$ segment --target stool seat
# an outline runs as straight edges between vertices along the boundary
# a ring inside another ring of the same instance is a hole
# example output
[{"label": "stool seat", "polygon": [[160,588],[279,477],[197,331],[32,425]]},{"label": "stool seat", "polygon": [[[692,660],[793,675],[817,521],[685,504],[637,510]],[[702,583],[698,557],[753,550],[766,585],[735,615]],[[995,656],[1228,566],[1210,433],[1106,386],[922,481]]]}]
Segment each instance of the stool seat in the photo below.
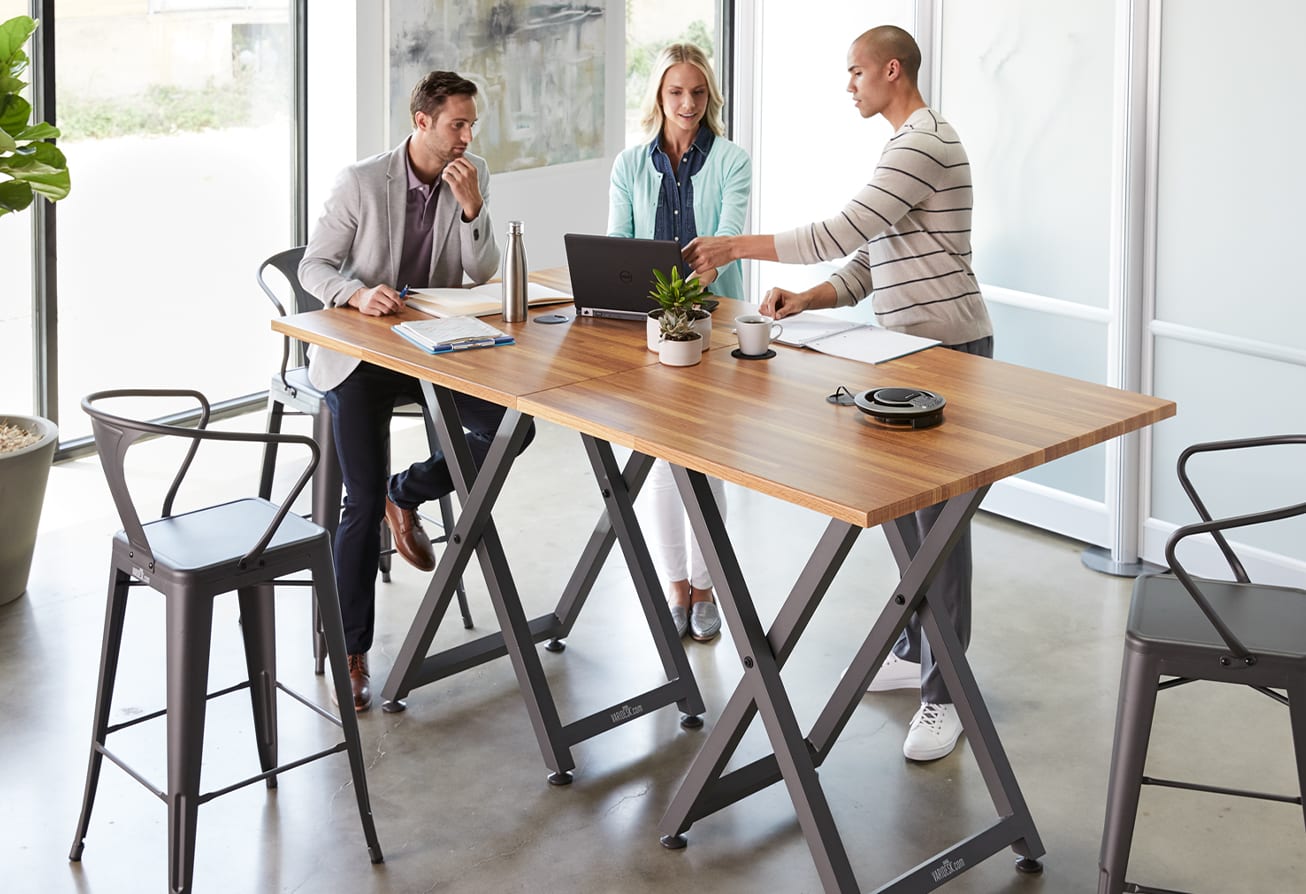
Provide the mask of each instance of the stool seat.
[{"label": "stool seat", "polygon": [[[1195,581],[1214,610],[1252,653],[1261,657],[1273,656],[1291,659],[1306,659],[1306,592],[1296,588],[1251,584],[1194,577]],[[1150,577],[1136,585],[1137,593],[1131,604],[1126,635],[1133,642],[1182,647],[1190,651],[1228,653],[1228,645],[1179,580],[1173,575],[1163,574]]]}]

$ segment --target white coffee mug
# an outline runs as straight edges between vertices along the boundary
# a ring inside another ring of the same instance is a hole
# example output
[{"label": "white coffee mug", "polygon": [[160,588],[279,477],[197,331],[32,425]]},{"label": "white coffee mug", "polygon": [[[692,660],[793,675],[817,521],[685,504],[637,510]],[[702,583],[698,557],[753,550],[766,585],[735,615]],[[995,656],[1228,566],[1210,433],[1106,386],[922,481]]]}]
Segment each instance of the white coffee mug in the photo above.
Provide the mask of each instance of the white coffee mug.
[{"label": "white coffee mug", "polygon": [[784,327],[772,318],[761,314],[747,314],[735,318],[735,330],[738,337],[740,353],[757,357],[766,353],[772,340],[782,333]]}]

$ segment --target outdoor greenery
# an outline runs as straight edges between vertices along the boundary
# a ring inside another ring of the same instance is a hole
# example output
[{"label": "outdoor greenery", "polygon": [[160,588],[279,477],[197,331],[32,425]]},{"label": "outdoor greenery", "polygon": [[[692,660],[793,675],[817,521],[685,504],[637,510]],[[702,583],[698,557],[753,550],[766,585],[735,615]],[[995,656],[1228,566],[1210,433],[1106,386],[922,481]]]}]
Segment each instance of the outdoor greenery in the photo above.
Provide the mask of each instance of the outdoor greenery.
[{"label": "outdoor greenery", "polygon": [[70,190],[70,180],[65,157],[60,150],[46,140],[60,136],[60,130],[47,123],[31,123],[32,105],[20,94],[27,85],[21,78],[31,63],[23,48],[37,27],[36,21],[26,16],[19,16],[0,23],[0,178],[0,215],[23,210],[31,204],[35,195],[43,195],[52,202],[64,198]]},{"label": "outdoor greenery", "polygon": [[189,89],[165,85],[151,85],[142,93],[126,97],[108,98],[60,94],[59,115],[65,140],[96,139],[129,135],[152,135],[246,126],[255,123],[256,88],[251,77],[241,77],[229,83]]}]

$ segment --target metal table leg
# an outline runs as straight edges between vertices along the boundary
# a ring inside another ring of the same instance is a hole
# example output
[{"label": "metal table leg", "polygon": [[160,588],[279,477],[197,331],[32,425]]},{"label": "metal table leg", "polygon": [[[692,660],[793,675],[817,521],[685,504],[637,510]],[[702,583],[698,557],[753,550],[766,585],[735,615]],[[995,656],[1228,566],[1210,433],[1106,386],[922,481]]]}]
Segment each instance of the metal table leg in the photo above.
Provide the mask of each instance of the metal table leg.
[{"label": "metal table leg", "polygon": [[[660,823],[664,846],[684,847],[685,833],[695,821],[781,780],[786,784],[825,889],[849,893],[860,890],[815,773],[860,702],[861,696],[914,610],[919,612],[1000,818],[993,826],[938,854],[876,890],[898,894],[928,891],[1009,846],[1024,858],[1017,868],[1037,872],[1043,846],[952,626],[940,623],[925,597],[931,581],[988,488],[951,499],[914,557],[909,554],[896,523],[885,530],[903,576],[900,582],[807,736],[799,732],[779,674],[861,529],[832,520],[768,632],[764,633],[704,475],[677,468],[675,476],[714,581],[725,582],[717,589],[744,666],[744,676]],[[728,773],[723,771],[756,713],[761,715],[774,753]]]},{"label": "metal table leg", "polygon": [[[529,428],[530,417],[509,410],[478,474],[464,436],[452,392],[423,382],[428,405],[439,408],[429,432],[446,454],[463,509],[382,693],[386,711],[404,710],[403,698],[413,689],[504,655],[510,656],[552,784],[568,784],[575,765],[569,747],[666,705],[676,703],[685,715],[685,726],[701,725],[702,700],[668,610],[660,597],[657,577],[633,511],[633,500],[653,460],[633,453],[623,472],[617,465],[610,443],[585,436],[586,451],[605,502],[605,511],[554,612],[529,621],[526,617],[490,513]],[[534,645],[544,639],[559,644],[570,631],[614,542],[620,543],[660,657],[669,679],[665,684],[564,725],[560,719]],[[460,577],[475,551],[502,631],[433,655],[427,654]]]}]

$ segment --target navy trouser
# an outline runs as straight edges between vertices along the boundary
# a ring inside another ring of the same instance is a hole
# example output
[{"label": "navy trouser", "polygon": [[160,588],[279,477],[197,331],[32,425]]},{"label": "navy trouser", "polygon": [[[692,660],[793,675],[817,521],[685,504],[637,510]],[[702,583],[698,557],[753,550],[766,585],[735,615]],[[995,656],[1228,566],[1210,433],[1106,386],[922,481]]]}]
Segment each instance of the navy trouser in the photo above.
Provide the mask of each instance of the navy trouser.
[{"label": "navy trouser", "polygon": [[[954,546],[927,591],[927,598],[941,624],[951,622],[964,649],[969,645],[971,626],[972,547],[970,523],[967,522]],[[892,649],[898,657],[922,664],[921,702],[934,704],[951,704],[952,700],[939,669],[922,634],[918,615],[914,614]],[[914,557],[946,504],[938,503],[914,513],[914,525],[907,525],[904,540],[909,555]],[[993,357],[993,337],[989,336],[975,341],[946,347],[951,349],[986,357]]]},{"label": "navy trouser", "polygon": [[[345,491],[344,506],[334,542],[334,559],[348,654],[366,653],[372,645],[375,617],[375,587],[381,544],[380,525],[384,516],[387,493],[400,508],[415,509],[454,490],[448,465],[440,452],[386,479],[390,453],[390,422],[395,405],[409,402],[423,404],[421,385],[415,378],[363,362],[341,384],[324,395],[332,414],[333,430]],[[483,464],[506,408],[467,395],[455,394],[455,400],[476,466]],[[522,450],[535,436],[533,423]]]}]

